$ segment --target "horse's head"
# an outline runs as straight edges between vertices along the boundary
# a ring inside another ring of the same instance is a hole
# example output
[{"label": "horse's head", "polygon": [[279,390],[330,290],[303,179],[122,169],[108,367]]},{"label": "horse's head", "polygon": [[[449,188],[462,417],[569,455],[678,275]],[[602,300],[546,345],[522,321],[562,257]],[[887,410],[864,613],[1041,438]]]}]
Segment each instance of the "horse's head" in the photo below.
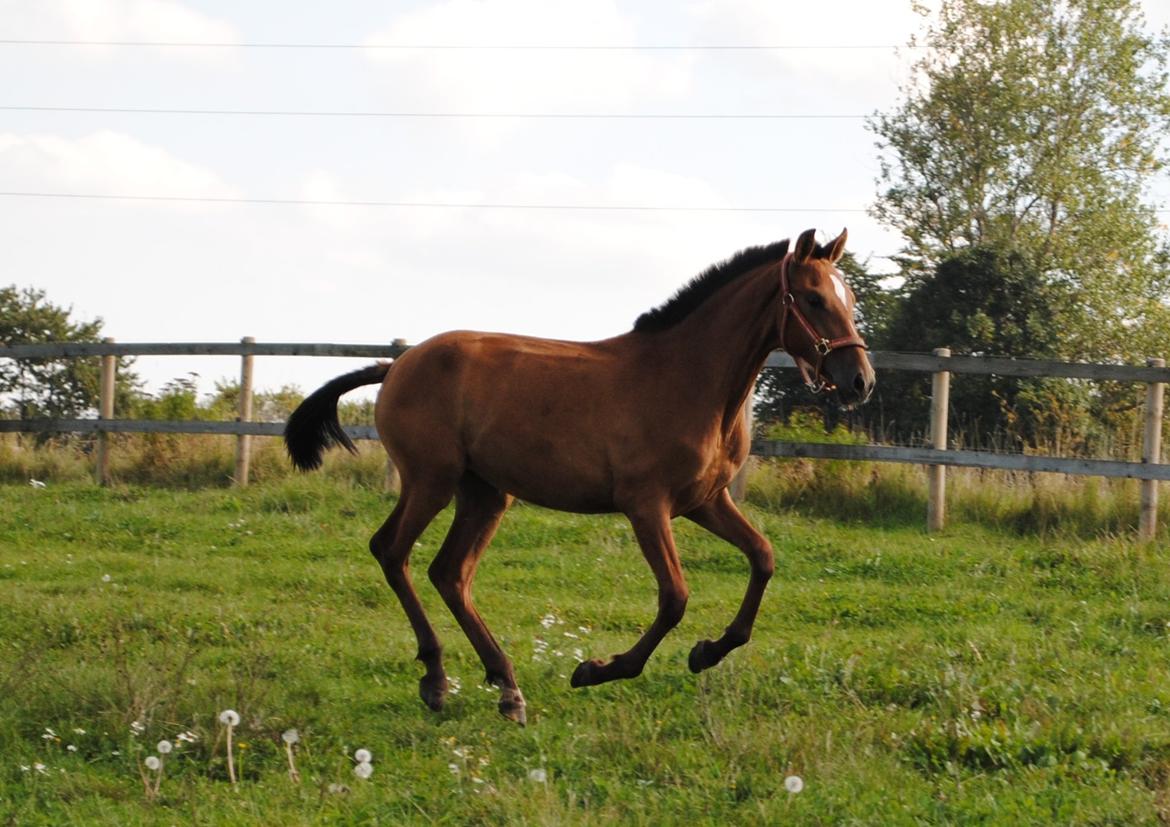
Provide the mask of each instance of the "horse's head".
[{"label": "horse's head", "polygon": [[840,405],[848,407],[863,403],[869,398],[875,384],[875,374],[866,352],[866,346],[854,324],[854,293],[846,284],[835,263],[843,256],[847,234],[845,230],[834,240],[823,246],[815,242],[815,230],[810,229],[800,235],[794,247],[781,264],[781,303],[779,330],[781,345],[793,358],[808,384],[816,390],[832,391]]}]

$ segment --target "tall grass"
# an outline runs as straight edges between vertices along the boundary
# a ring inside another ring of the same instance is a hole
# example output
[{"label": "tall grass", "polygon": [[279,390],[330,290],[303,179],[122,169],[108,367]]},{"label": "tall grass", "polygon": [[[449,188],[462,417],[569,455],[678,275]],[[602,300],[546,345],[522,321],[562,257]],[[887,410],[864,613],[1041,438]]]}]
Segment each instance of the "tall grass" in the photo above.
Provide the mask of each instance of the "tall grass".
[{"label": "tall grass", "polygon": [[[948,521],[966,522],[1024,534],[1063,535],[1090,538],[1130,533],[1136,529],[1139,513],[1139,485],[1137,481],[978,469],[947,469]],[[920,526],[925,520],[927,486],[924,466],[799,459],[752,459],[746,500],[770,511],[784,510],[825,518],[887,526]],[[111,471],[116,483],[191,490],[232,485],[235,437],[208,435],[150,434],[112,434]],[[88,442],[74,439],[37,446],[34,440],[5,434],[0,439],[0,482],[25,483],[33,479],[52,483],[77,482],[93,478],[93,457]],[[321,475],[333,481],[380,491],[386,482],[386,456],[378,443],[360,442],[356,457],[340,450],[327,453]],[[286,482],[296,489],[296,477],[279,438],[255,437],[252,443],[251,481],[260,484]],[[864,443],[865,438],[840,428],[827,434],[819,424],[797,418],[790,426],[770,428],[767,436],[794,441]],[[1165,497],[1159,511],[1160,538],[1170,535],[1170,504]]]},{"label": "tall grass", "polygon": [[[114,434],[110,436],[111,474],[115,483],[185,489],[225,487],[233,484],[235,437],[203,434]],[[33,439],[3,434],[0,438],[0,482],[25,483],[33,479],[48,482],[79,482],[93,477],[94,460],[91,441],[76,439],[59,440],[39,445]],[[327,478],[375,488],[383,486],[386,475],[386,455],[378,443],[364,441],[358,443],[358,455],[351,455],[344,451],[328,452],[321,473]],[[281,440],[275,437],[252,437],[250,481],[264,483],[288,479],[295,476]]]}]

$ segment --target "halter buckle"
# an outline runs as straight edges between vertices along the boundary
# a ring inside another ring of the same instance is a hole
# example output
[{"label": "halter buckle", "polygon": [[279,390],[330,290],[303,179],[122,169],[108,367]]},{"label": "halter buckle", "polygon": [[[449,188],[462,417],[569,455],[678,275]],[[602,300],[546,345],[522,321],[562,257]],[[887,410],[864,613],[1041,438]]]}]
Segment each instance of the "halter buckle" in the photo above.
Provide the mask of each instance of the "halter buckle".
[{"label": "halter buckle", "polygon": [[830,340],[822,338],[815,343],[814,347],[817,353],[822,357],[829,355],[833,349]]}]

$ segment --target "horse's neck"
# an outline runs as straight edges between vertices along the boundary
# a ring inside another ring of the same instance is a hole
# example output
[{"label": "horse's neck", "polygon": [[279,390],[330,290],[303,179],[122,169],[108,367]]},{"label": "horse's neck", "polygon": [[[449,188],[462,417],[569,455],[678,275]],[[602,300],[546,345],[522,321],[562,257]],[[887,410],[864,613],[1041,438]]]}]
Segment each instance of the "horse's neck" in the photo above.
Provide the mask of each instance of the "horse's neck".
[{"label": "horse's neck", "polygon": [[776,319],[779,284],[770,265],[745,275],[723,288],[666,333],[675,352],[682,357],[687,375],[688,386],[701,396],[712,414],[718,411],[724,431],[732,427],[769,353],[780,346]]}]

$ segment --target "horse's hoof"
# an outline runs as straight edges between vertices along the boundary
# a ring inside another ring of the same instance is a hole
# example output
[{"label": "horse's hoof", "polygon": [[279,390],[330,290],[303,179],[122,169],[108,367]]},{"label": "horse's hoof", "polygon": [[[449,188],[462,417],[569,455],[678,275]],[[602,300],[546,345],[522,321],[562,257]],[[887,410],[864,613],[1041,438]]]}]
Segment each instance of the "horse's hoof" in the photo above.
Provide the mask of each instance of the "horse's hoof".
[{"label": "horse's hoof", "polygon": [[435,679],[428,675],[420,679],[419,686],[419,692],[421,700],[433,711],[440,711],[444,704],[448,689],[448,682],[446,676],[442,675]]},{"label": "horse's hoof", "polygon": [[698,673],[714,665],[719,662],[720,658],[712,655],[711,650],[715,642],[708,640],[701,640],[694,646],[689,655],[688,660],[688,667],[692,673]]},{"label": "horse's hoof", "polygon": [[579,663],[572,675],[570,681],[572,687],[577,688],[594,685],[599,682],[597,675],[597,670],[603,665],[601,661],[597,660],[592,660]]},{"label": "horse's hoof", "polygon": [[502,689],[498,707],[500,714],[522,726],[526,726],[526,704],[522,695],[518,689]]}]

